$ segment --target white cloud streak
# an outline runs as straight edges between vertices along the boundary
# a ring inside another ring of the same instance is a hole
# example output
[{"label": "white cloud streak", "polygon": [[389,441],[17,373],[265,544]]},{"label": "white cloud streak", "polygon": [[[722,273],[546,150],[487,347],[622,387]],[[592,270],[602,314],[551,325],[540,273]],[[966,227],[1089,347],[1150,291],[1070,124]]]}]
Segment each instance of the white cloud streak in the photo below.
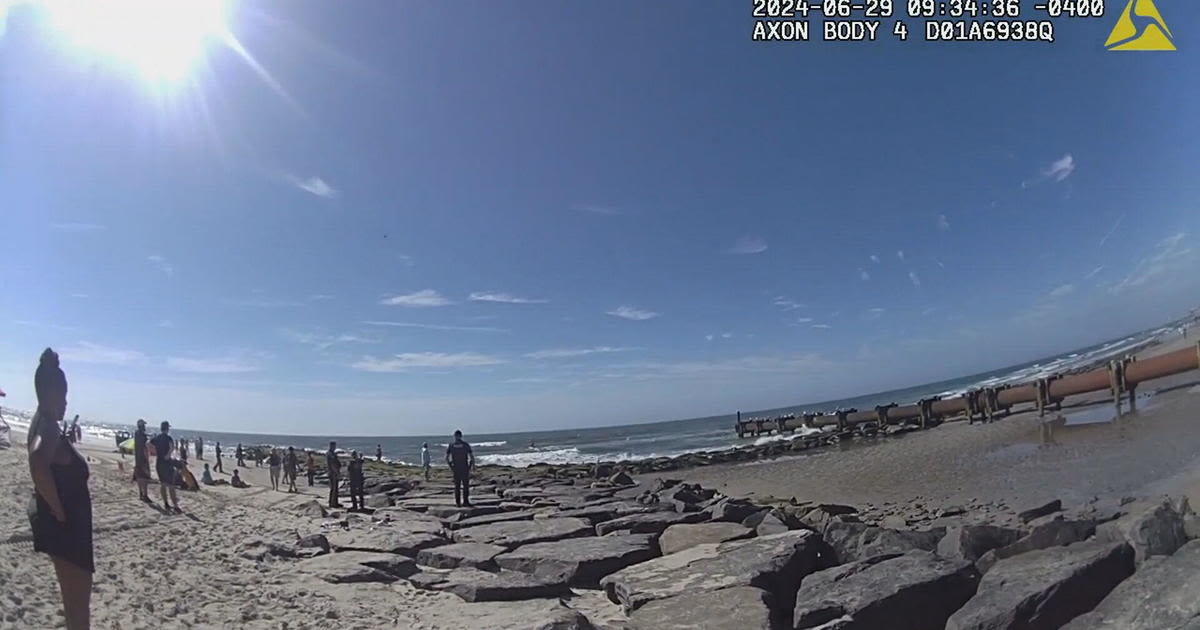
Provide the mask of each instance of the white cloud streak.
[{"label": "white cloud streak", "polygon": [[881,260],[879,256],[874,254],[869,257],[872,262],[876,264],[880,264]]},{"label": "white cloud streak", "polygon": [[767,251],[768,247],[766,242],[763,238],[754,236],[744,236],[736,240],[731,247],[725,250],[725,253],[737,255],[749,255],[758,254]]},{"label": "white cloud streak", "polygon": [[1120,293],[1131,289],[1148,285],[1155,281],[1159,281],[1187,268],[1193,260],[1192,249],[1183,245],[1187,234],[1181,232],[1161,240],[1155,247],[1155,252],[1142,259],[1126,277],[1109,290],[1113,293]]},{"label": "white cloud streak", "polygon": [[542,350],[528,353],[523,356],[533,359],[550,359],[571,358],[596,354],[602,354],[633,351],[639,349],[632,347],[595,346],[590,348],[566,348]]},{"label": "white cloud streak", "polygon": [[859,268],[859,276],[862,281],[870,281],[870,274],[864,269]]},{"label": "white cloud streak", "polygon": [[108,228],[105,225],[82,222],[57,222],[48,224],[50,228],[55,230],[71,232],[85,232],[105,230]]},{"label": "white cloud streak", "polygon": [[629,320],[638,321],[648,320],[659,317],[659,313],[628,306],[621,306],[606,312],[606,314],[617,317]]},{"label": "white cloud streak", "polygon": [[576,211],[604,215],[616,215],[621,213],[617,208],[609,206],[595,204],[577,203],[571,205],[571,209]]},{"label": "white cloud streak", "polygon": [[904,261],[905,259],[905,254],[903,250],[898,250],[896,253],[897,257],[900,261]]},{"label": "white cloud streak", "polygon": [[501,292],[474,292],[469,295],[469,300],[474,301],[514,304],[541,304],[549,302],[549,300],[543,299],[522,297],[507,293]]},{"label": "white cloud streak", "polygon": [[1043,170],[1043,174],[1046,178],[1054,180],[1056,182],[1061,182],[1068,178],[1076,169],[1076,164],[1072,154],[1066,154],[1061,158],[1051,163],[1047,168]]},{"label": "white cloud streak", "polygon": [[438,307],[452,304],[453,302],[435,290],[431,289],[425,289],[410,294],[390,296],[384,298],[379,302],[384,305],[410,307]]},{"label": "white cloud streak", "polygon": [[164,257],[160,255],[149,255],[146,260],[152,264],[169,277],[173,277],[175,270],[174,266],[166,261]]},{"label": "white cloud streak", "polygon": [[480,332],[497,333],[507,333],[512,331],[507,329],[495,327],[475,326],[464,326],[448,325],[428,324],[408,322],[388,321],[369,320],[361,322],[365,325],[422,329],[450,331]]},{"label": "white cloud streak", "polygon": [[1075,292],[1076,288],[1074,284],[1065,284],[1055,288],[1049,292],[1048,296],[1051,298],[1058,298],[1067,296]]},{"label": "white cloud streak", "polygon": [[945,214],[939,214],[937,220],[936,224],[939,231],[944,232],[949,230],[951,226],[949,221]]},{"label": "white cloud streak", "polygon": [[914,287],[920,288],[922,285],[919,275],[914,271],[910,270],[908,273],[909,278]]},{"label": "white cloud streak", "polygon": [[351,365],[356,370],[385,373],[402,372],[415,369],[436,368],[442,369],[490,366],[506,363],[504,359],[489,355],[471,352],[453,353],[422,352],[418,353],[401,353],[385,358],[377,358],[367,355]]},{"label": "white cloud streak", "polygon": [[335,198],[339,195],[339,191],[334,188],[321,178],[314,176],[307,178],[301,178],[294,175],[288,175],[288,180],[296,187],[301,190],[325,199],[331,199]]},{"label": "white cloud streak", "polygon": [[198,374],[231,374],[255,372],[262,370],[259,366],[248,363],[242,359],[234,357],[212,357],[208,358],[186,357],[168,357],[166,361],[166,367],[171,370],[179,372]]},{"label": "white cloud streak", "polygon": [[76,362],[81,363],[127,366],[145,363],[147,356],[140,351],[115,348],[96,343],[85,341],[79,341],[76,345],[60,349],[59,353],[64,363]]}]

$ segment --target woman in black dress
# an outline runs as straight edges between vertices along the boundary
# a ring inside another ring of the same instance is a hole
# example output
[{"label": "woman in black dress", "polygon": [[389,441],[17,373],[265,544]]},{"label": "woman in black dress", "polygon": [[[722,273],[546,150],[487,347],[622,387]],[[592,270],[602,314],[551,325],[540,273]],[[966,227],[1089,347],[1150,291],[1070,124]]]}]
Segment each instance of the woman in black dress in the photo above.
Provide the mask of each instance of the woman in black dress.
[{"label": "woman in black dress", "polygon": [[93,572],[92,515],[86,460],[69,442],[59,425],[66,411],[67,382],[59,364],[58,355],[48,348],[42,353],[35,377],[35,387],[38,405],[28,436],[28,456],[34,491],[28,511],[33,533],[35,551],[48,553],[52,559],[60,586],[67,628],[71,630],[86,630],[90,625],[90,598]]}]

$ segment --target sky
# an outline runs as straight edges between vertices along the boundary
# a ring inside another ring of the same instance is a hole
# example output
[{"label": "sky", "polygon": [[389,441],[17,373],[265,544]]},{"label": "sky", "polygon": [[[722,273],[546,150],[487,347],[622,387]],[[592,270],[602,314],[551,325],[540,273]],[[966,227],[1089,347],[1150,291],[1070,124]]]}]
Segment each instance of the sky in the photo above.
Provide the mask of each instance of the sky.
[{"label": "sky", "polygon": [[1055,44],[752,43],[750,2],[424,2],[231,2],[224,15],[196,14],[184,21],[150,12],[118,24],[38,3],[10,3],[0,62],[0,379],[4,406],[34,408],[32,377],[42,347],[58,349],[71,389],[69,412],[106,423],[164,419],[191,429],[306,434],[431,434],[451,423],[473,433],[685,419],[832,399],[962,376],[1067,351],[1174,319],[1200,304],[1197,258],[1200,143],[1197,6],[1181,0],[1157,2],[1181,49],[1170,54],[1103,51],[1113,18],[1060,20]]}]

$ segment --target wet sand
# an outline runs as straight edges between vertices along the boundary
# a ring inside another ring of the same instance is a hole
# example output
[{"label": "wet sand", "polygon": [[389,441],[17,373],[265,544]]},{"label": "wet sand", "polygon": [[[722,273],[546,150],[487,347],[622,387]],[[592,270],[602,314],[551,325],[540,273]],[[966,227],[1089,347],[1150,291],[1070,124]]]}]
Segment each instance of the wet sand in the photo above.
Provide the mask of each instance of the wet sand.
[{"label": "wet sand", "polygon": [[[1085,394],[1065,400],[1062,412],[1048,412],[1044,419],[1028,409],[988,424],[951,422],[935,428],[885,438],[865,439],[814,452],[753,463],[716,465],[671,474],[734,495],[763,496],[855,504],[920,501],[929,504],[959,505],[973,498],[1017,505],[1056,498],[1078,503],[1094,496],[1139,495],[1200,490],[1200,374],[1191,372],[1146,383],[1139,387],[1136,413],[1126,404],[1119,420],[1108,393]],[[1194,340],[1179,340],[1145,350],[1142,356],[1151,356],[1194,344]],[[1200,497],[1191,495],[1194,504]]]}]

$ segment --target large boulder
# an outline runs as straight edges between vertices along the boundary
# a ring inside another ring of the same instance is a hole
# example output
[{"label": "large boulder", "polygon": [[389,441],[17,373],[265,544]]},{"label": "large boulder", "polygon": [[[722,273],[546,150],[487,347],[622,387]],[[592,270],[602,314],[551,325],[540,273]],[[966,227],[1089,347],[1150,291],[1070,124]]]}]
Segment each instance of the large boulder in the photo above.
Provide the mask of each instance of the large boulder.
[{"label": "large boulder", "polygon": [[825,528],[823,538],[827,546],[824,552],[826,565],[835,565],[870,559],[875,556],[900,554],[915,550],[934,551],[946,531],[939,529],[925,531],[895,530],[871,526],[861,523],[849,523],[830,521]]},{"label": "large boulder", "polygon": [[790,615],[800,581],[815,569],[820,537],[810,531],[796,530],[770,536],[715,544],[704,544],[628,567],[606,577],[600,582],[610,600],[623,606],[626,612],[632,612],[649,602],[687,594],[710,592],[728,588],[749,586],[764,589],[770,593],[776,606],[775,611],[776,623],[785,623]]},{"label": "large boulder", "polygon": [[416,557],[418,564],[434,568],[447,569],[462,567],[470,567],[486,569],[495,567],[494,558],[505,551],[504,547],[480,543],[455,543],[421,550]]},{"label": "large boulder", "polygon": [[296,566],[297,571],[313,575],[330,583],[380,582],[392,582],[399,578],[407,577],[417,572],[417,567],[412,559],[393,554],[354,551],[322,555],[299,562]]},{"label": "large boulder", "polygon": [[925,551],[914,551],[907,554],[892,556],[882,556],[817,572],[805,578],[797,595],[794,611],[794,628],[799,629],[817,628],[838,619],[847,628],[902,630],[924,630],[944,627],[947,619],[975,594],[979,576],[973,565],[965,560],[948,560]]},{"label": "large boulder", "polygon": [[523,545],[591,535],[594,529],[588,521],[576,518],[558,518],[537,520],[501,522],[460,529],[453,533],[454,542],[474,542],[497,545],[512,548]]},{"label": "large boulder", "polygon": [[607,501],[600,504],[560,510],[556,512],[536,514],[534,518],[581,518],[587,520],[594,525],[606,521],[632,514],[647,513],[655,510],[651,508],[632,503]]},{"label": "large boulder", "polygon": [[[448,606],[425,606],[420,614],[421,628],[465,628],[493,630],[598,630],[583,614],[567,606],[557,599],[537,599],[524,601],[502,602],[460,603]],[[409,625],[398,626],[406,629]],[[315,622],[307,625],[320,625]]]},{"label": "large boulder", "polygon": [[749,516],[760,511],[762,507],[744,499],[727,497],[722,499],[702,510],[709,515],[711,520],[739,523]]},{"label": "large boulder", "polygon": [[459,568],[446,572],[425,572],[416,574],[408,579],[417,588],[450,592],[469,602],[494,601],[511,601],[565,596],[570,594],[570,590],[564,581],[547,579],[524,573],[507,571],[492,572],[471,568]]},{"label": "large boulder", "polygon": [[776,627],[772,625],[773,596],[768,591],[753,587],[733,587],[710,592],[685,593],[677,596],[648,602],[632,613],[627,627],[631,630],[723,630],[734,628],[741,630],[771,630]]},{"label": "large boulder", "polygon": [[1125,506],[1129,513],[1115,520],[1096,527],[1096,535],[1098,539],[1115,542],[1126,541],[1133,547],[1137,563],[1140,564],[1151,556],[1171,554],[1188,542],[1184,517],[1169,500],[1164,500],[1158,503],[1136,504]]},{"label": "large boulder", "polygon": [[1200,540],[1186,544],[1172,555],[1151,557],[1142,564],[1134,575],[1120,584],[1091,612],[1074,619],[1062,630],[1157,630],[1182,628],[1187,622],[1200,623]]},{"label": "large boulder", "polygon": [[375,520],[392,526],[410,533],[426,533],[439,534],[444,530],[444,524],[439,520],[421,513],[398,507],[379,508],[373,516]]},{"label": "large boulder", "polygon": [[1027,534],[1011,544],[988,551],[979,558],[976,564],[980,571],[985,573],[1000,560],[1037,550],[1064,546],[1089,539],[1095,532],[1096,527],[1093,521],[1083,520],[1054,519],[1044,522],[1036,526]]},{"label": "large boulder", "polygon": [[835,522],[844,522],[845,518],[857,514],[857,509],[851,506],[834,504],[821,504],[811,509],[799,518],[803,523],[819,532],[824,532],[829,524]]},{"label": "large boulder", "polygon": [[598,537],[576,538],[526,545],[496,557],[495,562],[502,568],[528,573],[555,581],[564,581],[573,586],[598,588],[600,579],[625,567],[657,557],[658,551],[652,535],[635,534]]},{"label": "large boulder", "polygon": [[503,511],[492,514],[468,517],[454,522],[449,525],[451,529],[458,529],[501,522],[531,520],[534,518],[535,512],[527,510],[519,511]]},{"label": "large boulder", "polygon": [[366,497],[366,507],[374,509],[393,506],[393,501],[392,497],[386,494],[372,494]]},{"label": "large boulder", "polygon": [[1024,523],[1028,523],[1036,519],[1062,510],[1062,505],[1061,500],[1056,499],[1045,503],[1031,507],[1018,513],[1018,518]]},{"label": "large boulder", "polygon": [[631,533],[646,533],[659,534],[672,525],[686,523],[698,523],[707,519],[707,515],[701,512],[682,513],[657,511],[625,516],[599,523],[595,527],[596,534],[602,536],[611,532],[624,531]]},{"label": "large boulder", "polygon": [[949,527],[945,535],[938,544],[937,553],[945,558],[960,559],[975,562],[988,551],[1013,544],[1026,534],[1020,530],[990,525],[976,524]]},{"label": "large boulder", "polygon": [[315,500],[310,500],[301,504],[296,507],[296,512],[302,515],[318,518],[323,518],[328,515],[325,507]]},{"label": "large boulder", "polygon": [[664,555],[674,553],[701,544],[718,543],[749,538],[755,535],[755,531],[739,523],[721,522],[706,522],[708,523],[684,524],[671,525],[664,530],[658,542],[660,549]]},{"label": "large boulder", "polygon": [[974,597],[948,620],[945,630],[1057,629],[1075,617],[1094,608],[1114,588],[1134,572],[1134,552],[1127,543],[1112,543],[1094,540],[1063,547],[1055,547],[1026,553],[1000,561],[984,576]]},{"label": "large boulder", "polygon": [[447,544],[450,541],[440,535],[422,532],[411,533],[407,531],[385,526],[368,529],[335,530],[328,535],[328,542],[335,551],[363,551],[389,553],[415,557],[420,550]]}]

